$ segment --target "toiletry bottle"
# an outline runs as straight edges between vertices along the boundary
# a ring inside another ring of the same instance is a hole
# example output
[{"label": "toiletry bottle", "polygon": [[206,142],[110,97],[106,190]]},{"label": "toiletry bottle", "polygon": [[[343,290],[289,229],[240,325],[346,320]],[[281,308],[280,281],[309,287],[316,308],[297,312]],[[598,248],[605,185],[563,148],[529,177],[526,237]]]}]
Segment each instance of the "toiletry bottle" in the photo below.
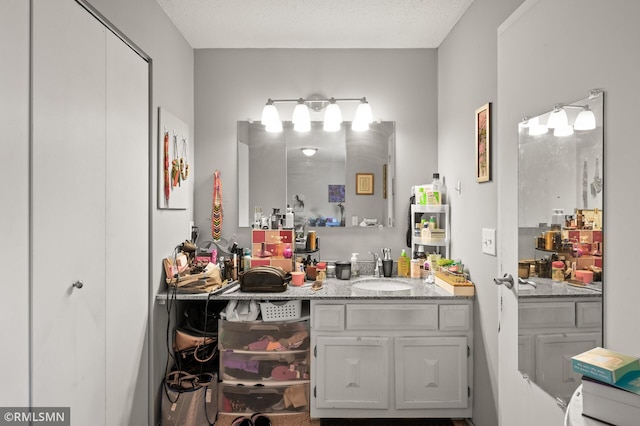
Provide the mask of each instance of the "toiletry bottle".
[{"label": "toiletry bottle", "polygon": [[410,261],[406,253],[405,249],[403,249],[400,256],[398,260],[398,276],[405,277],[409,277],[410,275]]},{"label": "toiletry bottle", "polygon": [[284,228],[287,229],[293,229],[294,227],[294,215],[293,210],[288,204],[287,206],[285,218],[285,224]]},{"label": "toiletry bottle", "polygon": [[433,180],[431,184],[432,190],[432,196],[428,200],[428,204],[440,205],[445,203],[444,198],[444,186],[441,181],[438,173],[433,173]]},{"label": "toiletry bottle", "polygon": [[358,259],[357,257],[359,253],[352,253],[352,256],[350,260],[351,264],[351,276],[352,278],[357,277],[359,276]]},{"label": "toiletry bottle", "polygon": [[437,225],[435,216],[430,216],[429,222],[428,226],[430,230],[433,230],[437,228]]},{"label": "toiletry bottle", "polygon": [[251,266],[251,254],[250,249],[247,248],[246,250],[245,248],[243,269],[245,272],[249,270]]}]

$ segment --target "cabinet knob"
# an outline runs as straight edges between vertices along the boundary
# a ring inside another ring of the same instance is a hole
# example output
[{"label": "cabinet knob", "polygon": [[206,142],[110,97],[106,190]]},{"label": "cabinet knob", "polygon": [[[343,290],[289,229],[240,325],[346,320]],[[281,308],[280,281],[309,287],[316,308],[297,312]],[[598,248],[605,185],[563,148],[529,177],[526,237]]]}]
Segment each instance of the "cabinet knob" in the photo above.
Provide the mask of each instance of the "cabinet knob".
[{"label": "cabinet knob", "polygon": [[75,288],[80,289],[82,288],[84,284],[82,280],[77,280],[71,285]]}]

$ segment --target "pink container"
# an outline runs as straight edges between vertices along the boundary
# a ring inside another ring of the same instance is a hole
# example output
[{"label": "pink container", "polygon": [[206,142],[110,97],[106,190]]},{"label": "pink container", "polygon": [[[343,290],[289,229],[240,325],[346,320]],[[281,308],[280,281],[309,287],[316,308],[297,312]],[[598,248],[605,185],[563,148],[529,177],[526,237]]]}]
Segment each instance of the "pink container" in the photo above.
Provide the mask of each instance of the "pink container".
[{"label": "pink container", "polygon": [[291,271],[292,280],[291,282],[293,286],[302,286],[304,282],[304,278],[305,274],[304,272],[297,271],[293,271],[292,273]]}]

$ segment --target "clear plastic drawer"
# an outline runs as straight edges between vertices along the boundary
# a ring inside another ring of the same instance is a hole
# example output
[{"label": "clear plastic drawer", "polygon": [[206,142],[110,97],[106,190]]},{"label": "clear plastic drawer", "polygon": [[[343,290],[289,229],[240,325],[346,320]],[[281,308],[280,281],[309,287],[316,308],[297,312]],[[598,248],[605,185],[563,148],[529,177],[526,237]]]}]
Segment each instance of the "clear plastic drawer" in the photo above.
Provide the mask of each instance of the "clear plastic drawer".
[{"label": "clear plastic drawer", "polygon": [[283,386],[260,385],[252,386],[247,386],[228,384],[223,382],[219,384],[218,392],[219,400],[219,410],[223,413],[236,413],[240,414],[257,412],[266,413],[280,413],[303,412],[309,411],[309,383],[300,383]]}]

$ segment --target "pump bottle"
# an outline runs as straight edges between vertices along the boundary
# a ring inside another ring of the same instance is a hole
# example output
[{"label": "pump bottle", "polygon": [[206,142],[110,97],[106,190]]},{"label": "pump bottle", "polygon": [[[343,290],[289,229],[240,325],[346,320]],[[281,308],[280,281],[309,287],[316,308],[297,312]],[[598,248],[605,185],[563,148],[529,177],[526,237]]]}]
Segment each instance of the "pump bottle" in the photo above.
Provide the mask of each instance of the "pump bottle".
[{"label": "pump bottle", "polygon": [[359,253],[352,253],[352,256],[350,260],[351,264],[351,276],[352,278],[357,277],[359,276],[358,259],[357,257]]}]

